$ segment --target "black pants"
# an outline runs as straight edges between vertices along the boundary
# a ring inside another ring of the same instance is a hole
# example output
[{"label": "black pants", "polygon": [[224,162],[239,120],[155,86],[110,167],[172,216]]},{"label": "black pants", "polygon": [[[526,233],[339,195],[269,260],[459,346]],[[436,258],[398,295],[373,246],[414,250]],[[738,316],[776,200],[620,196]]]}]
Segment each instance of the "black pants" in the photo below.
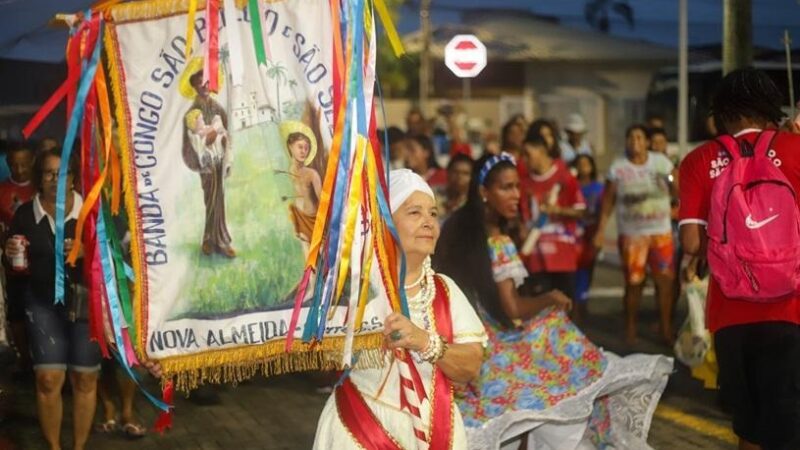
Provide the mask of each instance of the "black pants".
[{"label": "black pants", "polygon": [[760,323],[731,326],[721,329],[714,336],[719,369],[719,381],[723,403],[733,408],[733,429],[738,436],[748,441],[759,445],[765,450],[800,450],[800,325],[784,322],[764,322]]},{"label": "black pants", "polygon": [[522,288],[522,293],[525,295],[536,296],[547,292],[551,290],[558,289],[574,302],[576,290],[576,276],[575,272],[538,272],[530,274]]}]

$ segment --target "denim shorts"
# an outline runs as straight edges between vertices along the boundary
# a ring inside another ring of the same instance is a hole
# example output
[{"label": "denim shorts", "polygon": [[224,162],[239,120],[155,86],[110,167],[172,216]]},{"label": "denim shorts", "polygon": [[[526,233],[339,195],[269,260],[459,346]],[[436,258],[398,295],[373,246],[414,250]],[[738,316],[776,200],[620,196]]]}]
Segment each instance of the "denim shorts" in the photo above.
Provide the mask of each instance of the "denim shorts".
[{"label": "denim shorts", "polygon": [[50,304],[39,299],[29,298],[26,307],[26,313],[28,320],[29,345],[34,369],[59,370],[68,370],[78,372],[94,372],[99,371],[102,358],[98,344],[90,340],[88,321],[80,321],[72,322],[67,320],[63,307]]}]

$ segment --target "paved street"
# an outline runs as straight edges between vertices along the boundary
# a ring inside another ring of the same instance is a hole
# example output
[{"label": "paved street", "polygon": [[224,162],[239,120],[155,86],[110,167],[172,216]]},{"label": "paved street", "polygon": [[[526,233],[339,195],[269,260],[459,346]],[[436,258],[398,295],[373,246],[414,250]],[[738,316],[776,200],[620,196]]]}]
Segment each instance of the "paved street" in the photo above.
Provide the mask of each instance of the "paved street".
[{"label": "paved street", "polygon": [[[177,399],[174,429],[162,436],[151,434],[139,441],[127,441],[122,436],[93,433],[88,448],[101,450],[202,449],[309,449],[312,443],[317,418],[327,396],[315,392],[315,383],[308,375],[293,375],[267,379],[257,378],[236,387],[227,386],[218,388],[221,404],[210,406],[200,406],[183,398]],[[718,408],[716,392],[704,390],[700,382],[692,379],[685,368],[676,362],[676,372],[671,378],[660,406],[653,421],[649,441],[655,449],[735,449],[734,438],[729,429],[729,418]],[[650,299],[643,302],[640,329],[640,342],[634,349],[626,349],[622,343],[622,317],[621,290],[614,287],[622,281],[617,269],[598,267],[594,293],[599,294],[591,300],[590,309],[593,315],[586,327],[587,334],[597,343],[607,349],[623,354],[634,352],[667,353],[668,349],[656,343],[654,302]],[[32,386],[14,384],[3,380],[0,408],[9,408],[12,412],[0,425],[0,450],[13,449],[35,450],[46,448],[38,430]],[[156,411],[140,398],[137,404],[137,411],[146,424],[153,424]],[[70,442],[71,400],[67,392],[65,399],[64,443]],[[685,305],[681,305],[676,322],[683,321]],[[154,391],[156,386],[151,381],[148,386]]]}]

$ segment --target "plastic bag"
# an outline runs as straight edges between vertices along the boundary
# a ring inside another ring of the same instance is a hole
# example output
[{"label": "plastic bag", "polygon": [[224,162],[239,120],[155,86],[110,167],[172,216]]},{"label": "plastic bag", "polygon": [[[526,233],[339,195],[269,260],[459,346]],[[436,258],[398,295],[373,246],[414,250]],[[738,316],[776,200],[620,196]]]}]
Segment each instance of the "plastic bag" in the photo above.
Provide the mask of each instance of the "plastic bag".
[{"label": "plastic bag", "polygon": [[704,362],[706,354],[711,346],[711,335],[705,325],[705,309],[708,279],[695,278],[685,286],[684,293],[688,307],[688,316],[680,328],[674,347],[675,356],[680,361],[690,367],[698,366]]}]

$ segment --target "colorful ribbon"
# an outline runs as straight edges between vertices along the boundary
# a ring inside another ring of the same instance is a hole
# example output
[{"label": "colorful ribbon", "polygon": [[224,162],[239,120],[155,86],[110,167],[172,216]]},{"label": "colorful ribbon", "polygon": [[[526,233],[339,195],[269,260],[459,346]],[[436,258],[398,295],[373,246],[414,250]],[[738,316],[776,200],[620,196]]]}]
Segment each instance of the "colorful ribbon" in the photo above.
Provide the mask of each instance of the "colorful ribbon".
[{"label": "colorful ribbon", "polygon": [[55,304],[63,304],[65,295],[64,278],[65,274],[64,245],[65,234],[64,230],[66,202],[66,184],[70,158],[78,127],[81,122],[86,104],[86,99],[93,84],[102,46],[98,37],[102,35],[103,25],[101,17],[97,14],[85,29],[87,33],[83,37],[90,43],[89,47],[93,48],[91,58],[88,62],[86,69],[82,74],[73,109],[71,113],[63,146],[58,178],[55,225],[56,225],[55,240]]}]

